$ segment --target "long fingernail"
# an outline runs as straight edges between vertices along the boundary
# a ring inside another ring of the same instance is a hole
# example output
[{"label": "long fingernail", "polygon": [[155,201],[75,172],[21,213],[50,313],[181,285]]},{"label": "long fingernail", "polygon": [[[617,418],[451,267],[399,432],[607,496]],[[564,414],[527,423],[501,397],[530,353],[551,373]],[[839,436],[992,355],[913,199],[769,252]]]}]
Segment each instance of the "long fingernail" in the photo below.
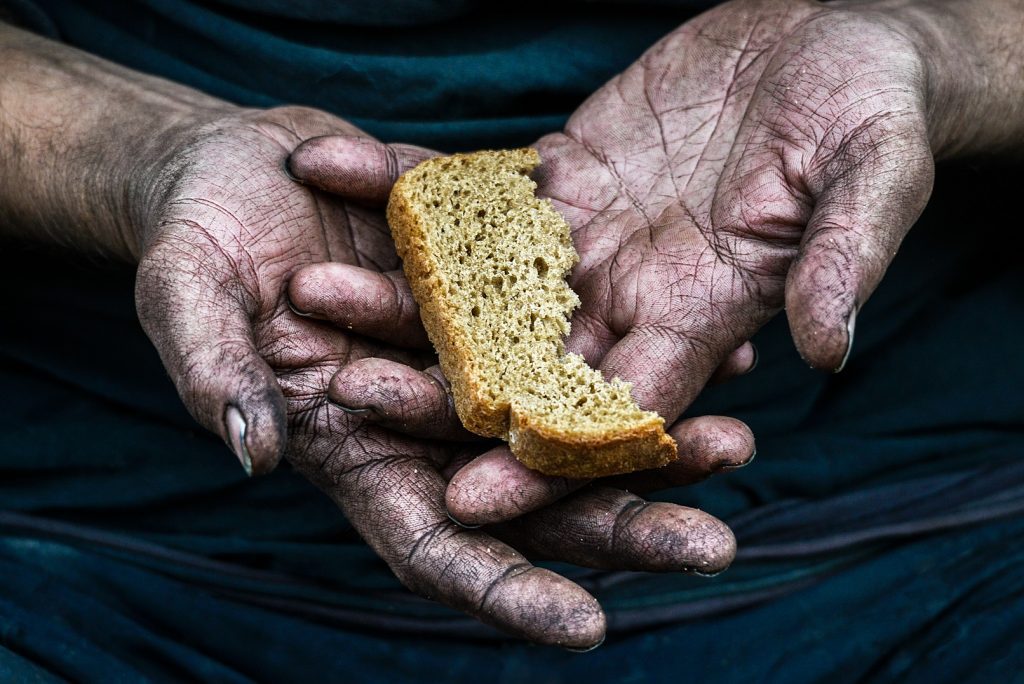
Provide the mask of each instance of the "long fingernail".
[{"label": "long fingernail", "polygon": [[483,526],[479,524],[475,525],[471,525],[463,522],[459,520],[455,517],[446,509],[447,515],[452,522],[458,526],[465,529],[477,529]]},{"label": "long fingernail", "polygon": [[606,641],[604,635],[598,642],[591,646],[585,647],[565,647],[565,650],[575,653],[585,653],[590,652],[596,649],[602,645]]},{"label": "long fingernail", "polygon": [[233,406],[228,406],[225,412],[224,420],[229,444],[248,476],[253,475],[252,461],[246,445],[246,437],[247,425],[243,415],[239,409]]},{"label": "long fingernail", "polygon": [[837,373],[841,372],[844,368],[850,356],[854,340],[854,335],[857,315],[858,311],[856,306],[854,306],[847,321],[847,346],[845,354],[841,362],[834,372]]}]

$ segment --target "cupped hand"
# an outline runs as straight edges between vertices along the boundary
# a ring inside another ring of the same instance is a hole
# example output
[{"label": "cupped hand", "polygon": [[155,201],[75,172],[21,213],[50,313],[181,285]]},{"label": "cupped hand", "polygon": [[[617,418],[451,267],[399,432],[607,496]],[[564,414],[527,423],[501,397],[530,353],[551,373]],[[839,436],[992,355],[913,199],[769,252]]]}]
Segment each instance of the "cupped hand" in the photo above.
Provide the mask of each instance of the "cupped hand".
[{"label": "cupped hand", "polygon": [[[639,403],[674,422],[721,366],[732,367],[752,334],[785,306],[797,348],[811,366],[837,371],[844,366],[853,342],[857,311],[864,305],[929,196],[934,172],[933,146],[942,146],[943,114],[928,98],[936,70],[920,27],[882,3],[822,4],[808,0],[736,0],[700,16],[657,43],[635,64],[588,99],[570,119],[564,131],[538,142],[543,162],[536,175],[540,195],[550,198],[570,222],[581,259],[570,280],[583,303],[574,316],[568,347],[610,376],[628,380]],[[582,484],[543,477],[520,466],[500,449],[467,465],[451,482],[448,507],[466,522],[493,522],[545,504]],[[367,393],[366,387],[350,387],[350,394]]]},{"label": "cupped hand", "polygon": [[[460,439],[472,438],[460,425],[445,379],[436,365],[423,371],[392,363],[351,364],[336,375],[331,384],[332,399],[372,423],[413,437]],[[455,474],[447,490],[448,513],[462,524],[476,526],[505,521],[543,507],[585,486],[588,481],[547,477],[522,467],[503,444],[479,456]],[[343,328],[382,339],[395,327],[414,329],[421,335],[416,304],[401,272],[374,274],[356,267],[337,265],[321,269],[316,283],[293,288],[304,309]],[[679,459],[661,472],[614,480],[615,485],[636,486],[641,483],[671,486],[696,482],[716,471],[746,465],[754,456],[753,438],[747,426],[734,419],[712,416],[681,421],[668,430],[679,444]],[[348,139],[328,136],[304,142],[292,156],[292,168],[302,181],[338,196],[348,195],[349,176],[361,174],[360,161],[351,157]],[[756,363],[756,351],[746,343],[728,356],[715,375],[721,380],[747,371]],[[401,313],[399,321],[380,316],[371,316],[371,320],[356,320],[383,301]],[[720,557],[731,556],[732,550],[723,548],[714,552]]]},{"label": "cupped hand", "polygon": [[848,11],[798,0],[738,1],[702,15],[656,44],[638,62],[599,91],[574,114],[563,133],[543,138],[540,187],[572,221],[582,260],[572,277],[582,300],[568,345],[608,373],[632,381],[639,402],[671,419],[686,408],[725,356],[785,305],[797,349],[813,367],[841,370],[852,343],[855,319],[930,194],[933,171],[926,104],[926,63],[900,21],[862,5]]},{"label": "cupped hand", "polygon": [[[594,490],[564,504],[574,525],[565,525],[556,510],[527,520],[499,535],[517,543],[519,551],[488,532],[467,530],[450,521],[443,500],[448,478],[477,449],[455,431],[437,431],[427,440],[402,436],[332,402],[331,379],[343,369],[392,364],[419,370],[433,363],[415,312],[384,285],[398,262],[379,206],[395,174],[430,153],[418,148],[380,145],[346,123],[314,109],[286,108],[266,111],[233,111],[187,130],[165,159],[149,205],[141,208],[140,257],[136,297],[139,316],[193,416],[227,441],[249,472],[262,473],[272,469],[282,455],[337,503],[360,533],[408,587],[509,631],[540,642],[589,649],[603,638],[606,620],[597,602],[576,584],[530,563],[522,553],[621,569],[665,569],[716,572],[730,563],[735,545],[729,529],[708,515],[679,508],[650,507],[635,495]],[[319,193],[293,181],[286,160],[302,139],[324,135],[346,136],[345,152],[357,170],[341,179],[354,202]],[[317,319],[323,289],[317,284],[338,270],[350,274],[345,286],[357,299],[347,329]],[[406,404],[404,419],[421,422],[435,407]]]},{"label": "cupped hand", "polygon": [[[929,72],[916,33],[893,15],[863,4],[845,9],[802,0],[738,0],[700,16],[653,46],[639,61],[588,99],[570,119],[564,131],[537,143],[543,162],[536,177],[540,189],[569,220],[581,261],[570,279],[581,300],[567,345],[605,373],[631,382],[637,402],[673,422],[690,404],[725,359],[784,307],[797,348],[811,366],[839,372],[850,354],[857,313],[878,284],[901,241],[922,210],[931,191],[934,164],[930,137],[935,115],[927,100]],[[469,518],[508,514],[508,499],[527,489],[527,509],[558,494],[561,484],[524,469],[480,459],[462,470],[449,488],[448,507]]]}]

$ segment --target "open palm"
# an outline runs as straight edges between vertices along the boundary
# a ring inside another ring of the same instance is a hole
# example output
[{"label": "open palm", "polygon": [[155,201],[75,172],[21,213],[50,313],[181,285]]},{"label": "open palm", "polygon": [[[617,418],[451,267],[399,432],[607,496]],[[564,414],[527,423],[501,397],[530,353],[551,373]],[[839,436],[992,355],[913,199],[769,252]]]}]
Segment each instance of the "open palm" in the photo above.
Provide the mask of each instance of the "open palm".
[{"label": "open palm", "polygon": [[722,359],[786,305],[793,336],[802,355],[813,366],[838,371],[849,351],[856,312],[876,286],[904,234],[922,210],[930,191],[934,168],[925,126],[923,64],[907,37],[886,16],[827,9],[815,3],[741,1],[727,4],[692,21],[651,48],[639,61],[596,93],[573,116],[563,132],[542,139],[540,188],[570,220],[581,259],[572,279],[583,303],[575,317],[569,346],[610,374],[632,381],[639,402],[672,420],[690,404]]}]

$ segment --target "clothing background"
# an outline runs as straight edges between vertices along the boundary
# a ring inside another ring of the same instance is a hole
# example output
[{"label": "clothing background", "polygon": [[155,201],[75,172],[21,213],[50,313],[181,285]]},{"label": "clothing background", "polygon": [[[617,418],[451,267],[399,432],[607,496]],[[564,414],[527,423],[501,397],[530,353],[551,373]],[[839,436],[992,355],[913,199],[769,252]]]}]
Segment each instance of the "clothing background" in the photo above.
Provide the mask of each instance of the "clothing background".
[{"label": "clothing background", "polygon": [[[708,390],[690,412],[734,415],[750,423],[758,439],[758,458],[750,467],[663,497],[706,509],[735,526],[741,553],[734,567],[716,579],[591,571],[555,565],[594,592],[609,613],[608,643],[586,656],[523,644],[406,592],[330,504],[286,465],[268,477],[247,481],[227,448],[189,419],[135,318],[131,268],[30,245],[0,244],[0,471],[0,681],[481,681],[660,681],[670,677],[709,681],[1020,681],[1024,652],[1016,644],[1024,619],[1024,494],[1024,356],[1024,272],[1018,264],[1020,221],[1003,215],[1023,177],[1017,165],[974,164],[940,169],[934,199],[878,291],[859,316],[854,352],[842,375],[816,374],[799,361],[782,316],[755,338],[762,358],[754,374]],[[295,103],[325,108],[379,137],[451,150],[526,144],[561,125],[582,100],[664,34],[701,9],[701,4],[520,3],[498,11],[482,3],[399,0],[372,3],[260,2],[22,0],[6,6],[30,28],[102,56],[253,107]]]}]

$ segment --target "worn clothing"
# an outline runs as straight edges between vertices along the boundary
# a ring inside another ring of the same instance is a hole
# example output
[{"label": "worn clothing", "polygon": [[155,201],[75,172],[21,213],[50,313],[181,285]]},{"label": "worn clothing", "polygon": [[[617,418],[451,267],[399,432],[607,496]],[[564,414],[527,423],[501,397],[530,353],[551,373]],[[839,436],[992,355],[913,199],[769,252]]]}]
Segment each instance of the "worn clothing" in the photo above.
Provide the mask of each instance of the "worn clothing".
[{"label": "worn clothing", "polygon": [[[734,525],[741,551],[733,569],[715,578],[590,571],[555,565],[595,593],[609,614],[609,641],[586,656],[521,643],[405,591],[326,499],[285,465],[268,477],[248,481],[226,447],[191,421],[135,318],[131,268],[36,247],[1,245],[0,375],[0,681],[427,681],[464,682],[819,681],[1021,681],[1024,651],[1017,643],[1024,627],[1024,366],[1024,271],[1017,262],[1016,227],[999,212],[1020,188],[1020,166],[940,168],[934,199],[878,291],[859,315],[854,353],[841,376],[811,372],[796,355],[782,316],[756,336],[761,362],[752,375],[709,389],[690,412],[734,415],[750,423],[758,438],[758,459],[747,468],[662,497],[704,508]],[[664,34],[700,9],[700,3],[629,6],[547,2],[494,12],[474,3],[391,0],[372,3],[163,0],[142,1],[22,0],[6,4],[28,26],[96,54],[252,106],[300,103],[332,111],[380,137],[450,150],[526,144],[561,125],[582,100]]]}]

